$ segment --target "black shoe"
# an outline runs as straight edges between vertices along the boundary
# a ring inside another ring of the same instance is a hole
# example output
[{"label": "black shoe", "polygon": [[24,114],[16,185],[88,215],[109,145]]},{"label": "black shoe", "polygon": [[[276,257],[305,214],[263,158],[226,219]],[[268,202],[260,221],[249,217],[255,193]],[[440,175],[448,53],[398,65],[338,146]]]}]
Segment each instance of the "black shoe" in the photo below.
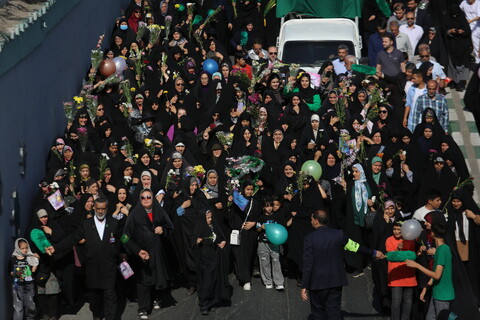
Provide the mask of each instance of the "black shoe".
[{"label": "black shoe", "polygon": [[467,108],[469,107],[465,107],[464,106],[463,111],[468,112],[472,112],[471,109]]},{"label": "black shoe", "polygon": [[194,294],[197,290],[195,287],[190,287],[187,291],[187,295],[190,296]]},{"label": "black shoe", "polygon": [[351,275],[352,278],[356,278],[364,275],[364,272],[363,271],[361,272],[357,270],[355,270]]},{"label": "black shoe", "polygon": [[457,84],[455,89],[457,90],[455,91],[462,92],[466,89],[465,88],[462,84]]},{"label": "black shoe", "polygon": [[209,315],[209,311],[207,310],[201,310],[201,315],[202,315],[206,316]]}]

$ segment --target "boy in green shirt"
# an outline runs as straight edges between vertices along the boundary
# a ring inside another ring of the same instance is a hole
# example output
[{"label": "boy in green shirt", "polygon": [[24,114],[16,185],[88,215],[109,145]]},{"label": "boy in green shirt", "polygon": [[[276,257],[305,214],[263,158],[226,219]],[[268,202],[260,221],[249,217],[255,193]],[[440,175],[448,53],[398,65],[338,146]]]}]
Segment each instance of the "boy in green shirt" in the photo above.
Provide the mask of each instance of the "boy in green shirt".
[{"label": "boy in green shirt", "polygon": [[444,239],[446,231],[446,226],[442,224],[432,224],[432,231],[436,246],[436,251],[434,255],[434,259],[433,272],[412,260],[406,260],[407,266],[415,268],[431,278],[426,287],[422,291],[420,295],[420,300],[425,301],[424,297],[428,287],[432,286],[432,297],[426,318],[427,320],[436,319],[441,311],[445,309],[449,309],[450,303],[455,297],[454,289],[452,279],[452,254],[448,245],[446,245]]}]

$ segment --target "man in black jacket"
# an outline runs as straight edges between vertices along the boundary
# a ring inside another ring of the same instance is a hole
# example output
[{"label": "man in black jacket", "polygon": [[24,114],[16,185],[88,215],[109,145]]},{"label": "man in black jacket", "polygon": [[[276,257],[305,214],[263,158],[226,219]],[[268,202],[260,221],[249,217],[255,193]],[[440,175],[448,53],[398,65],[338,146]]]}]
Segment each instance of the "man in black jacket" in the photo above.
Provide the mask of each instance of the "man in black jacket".
[{"label": "man in black jacket", "polygon": [[94,319],[102,319],[104,316],[106,320],[115,319],[116,301],[115,283],[116,279],[119,256],[121,230],[118,227],[118,221],[110,216],[106,216],[107,210],[107,200],[104,198],[99,198],[95,200],[94,208],[95,214],[92,218],[85,219],[76,231],[71,236],[66,238],[56,245],[53,251],[60,252],[65,249],[70,248],[81,240],[85,240],[84,245],[86,248],[86,259],[85,263],[86,271],[86,286],[89,290],[90,308],[93,314]]},{"label": "man in black jacket", "polygon": [[382,252],[370,249],[359,244],[347,238],[341,230],[331,228],[327,227],[327,215],[325,211],[321,210],[316,210],[311,217],[311,224],[316,230],[306,236],[304,242],[303,271],[301,295],[303,301],[307,301],[310,294],[311,319],[325,319],[332,320],[341,319],[341,305],[342,287],[348,284],[344,268],[343,251],[347,250],[364,254],[380,259],[385,258]]}]

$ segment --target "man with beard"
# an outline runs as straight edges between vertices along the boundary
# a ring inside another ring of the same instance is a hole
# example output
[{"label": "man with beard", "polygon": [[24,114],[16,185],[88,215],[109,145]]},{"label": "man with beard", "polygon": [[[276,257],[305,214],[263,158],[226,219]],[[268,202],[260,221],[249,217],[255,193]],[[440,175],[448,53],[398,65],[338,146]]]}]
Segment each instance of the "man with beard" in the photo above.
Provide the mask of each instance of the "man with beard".
[{"label": "man with beard", "polygon": [[139,258],[134,261],[134,270],[137,276],[138,311],[140,319],[148,319],[148,315],[151,310],[151,296],[153,291],[167,288],[168,281],[171,277],[168,267],[166,250],[165,245],[165,238],[173,232],[173,224],[165,211],[157,201],[153,201],[154,195],[150,189],[143,189],[140,194],[140,202],[128,216],[121,241],[130,252]]},{"label": "man with beard", "polygon": [[49,248],[51,252],[60,252],[71,247],[83,239],[86,250],[86,259],[85,263],[86,271],[86,285],[89,291],[90,308],[93,314],[93,319],[100,319],[105,318],[106,320],[115,319],[115,314],[117,297],[115,290],[115,283],[117,272],[120,244],[119,240],[121,231],[118,227],[118,221],[110,216],[106,216],[108,204],[106,198],[99,198],[95,200],[94,209],[95,214],[92,218],[86,219],[70,237],[64,239],[54,247]]}]

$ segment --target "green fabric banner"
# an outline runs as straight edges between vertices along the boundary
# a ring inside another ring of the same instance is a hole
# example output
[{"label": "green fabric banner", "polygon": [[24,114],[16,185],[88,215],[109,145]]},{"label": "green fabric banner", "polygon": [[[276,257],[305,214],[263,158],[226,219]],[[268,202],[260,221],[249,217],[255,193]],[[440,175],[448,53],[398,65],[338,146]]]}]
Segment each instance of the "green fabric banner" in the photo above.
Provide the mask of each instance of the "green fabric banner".
[{"label": "green fabric banner", "polygon": [[[291,12],[306,14],[321,18],[350,18],[361,17],[361,13],[364,0],[277,0],[276,16],[280,18]],[[386,16],[389,17],[391,13],[390,9],[385,0],[376,0],[379,7]]]}]

